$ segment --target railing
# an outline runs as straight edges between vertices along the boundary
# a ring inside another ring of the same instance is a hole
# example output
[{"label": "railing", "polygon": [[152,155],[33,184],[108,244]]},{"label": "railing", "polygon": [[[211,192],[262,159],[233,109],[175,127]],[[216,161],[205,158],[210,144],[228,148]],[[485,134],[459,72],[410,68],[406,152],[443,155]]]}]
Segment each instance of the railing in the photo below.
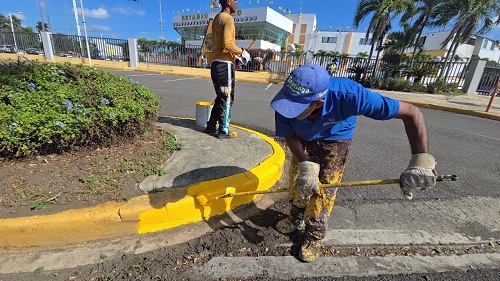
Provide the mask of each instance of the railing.
[{"label": "railing", "polygon": [[[128,40],[120,39],[97,37],[87,37],[88,41],[90,56],[93,59],[120,61],[125,61],[129,60],[129,53]],[[85,37],[75,35],[51,34],[51,38],[54,55],[66,57],[82,57],[87,58],[89,53],[87,51],[87,43]]]},{"label": "railing", "polygon": [[[374,77],[380,81],[388,77],[395,77],[407,79],[414,83],[428,84],[434,82],[439,78],[443,79],[448,83],[457,83],[459,88],[463,86],[469,62],[453,62],[444,69],[444,62],[414,62],[411,69],[403,64],[387,64],[380,60],[362,58],[358,57],[340,57],[334,68],[333,76],[350,78],[359,81],[365,78]],[[50,34],[53,52],[57,56],[86,58],[90,55],[92,59],[120,61],[129,61],[129,49],[128,40],[97,37],[88,37],[89,51],[87,53],[87,43],[85,37],[81,36],[60,34]],[[200,45],[184,45],[173,42],[155,42],[147,41],[143,43],[139,40],[138,50],[140,62],[145,63],[189,67],[209,67],[209,62]],[[330,55],[325,55],[295,52],[265,51],[250,51],[252,59],[247,65],[238,67],[238,71],[266,71],[270,73],[288,74],[297,67],[306,63],[315,63],[327,68],[335,58]],[[0,36],[0,52],[16,53],[16,45],[18,53],[43,54],[42,37],[36,33],[2,32]],[[494,81],[496,76],[491,78],[485,73],[479,92],[490,92],[493,87],[489,81]]]},{"label": "railing", "polygon": [[[495,88],[500,78],[500,68],[496,67],[492,67],[486,66],[483,73],[477,89],[476,92],[477,93],[482,95],[486,95],[490,96]],[[500,96],[500,93],[498,93],[497,96]]]}]

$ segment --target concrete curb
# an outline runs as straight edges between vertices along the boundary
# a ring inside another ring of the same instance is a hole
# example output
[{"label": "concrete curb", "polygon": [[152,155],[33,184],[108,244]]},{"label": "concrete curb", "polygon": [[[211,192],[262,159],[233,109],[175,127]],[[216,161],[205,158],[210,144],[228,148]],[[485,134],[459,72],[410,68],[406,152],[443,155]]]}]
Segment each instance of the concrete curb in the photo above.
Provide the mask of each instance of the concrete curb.
[{"label": "concrete curb", "polygon": [[465,109],[456,107],[440,105],[437,104],[421,102],[402,99],[397,99],[414,105],[418,107],[433,109],[450,112],[468,115],[485,118],[500,121],[500,115],[476,110]]},{"label": "concrete curb", "polygon": [[176,227],[186,224],[206,220],[211,217],[222,214],[239,206],[253,201],[257,196],[244,196],[210,201],[204,206],[200,205],[194,197],[202,193],[209,199],[226,193],[226,187],[234,187],[239,192],[269,190],[282,176],[285,154],[281,146],[272,139],[265,135],[239,126],[234,127],[256,135],[270,144],[273,151],[265,160],[246,172],[181,188],[177,188],[133,198],[125,203],[107,203],[87,208],[70,210],[50,215],[4,219],[0,219],[0,247],[18,247],[60,245],[82,243],[108,238],[114,238],[159,231]]}]

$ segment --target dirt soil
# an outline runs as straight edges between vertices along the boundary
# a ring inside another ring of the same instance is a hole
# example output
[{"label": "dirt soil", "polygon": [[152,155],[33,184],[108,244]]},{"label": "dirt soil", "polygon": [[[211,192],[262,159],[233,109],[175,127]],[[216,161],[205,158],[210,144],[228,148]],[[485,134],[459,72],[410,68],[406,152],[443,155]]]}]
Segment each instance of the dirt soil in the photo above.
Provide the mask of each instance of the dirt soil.
[{"label": "dirt soil", "polygon": [[150,173],[162,173],[160,167],[172,153],[165,149],[164,141],[169,136],[167,132],[153,129],[146,135],[133,140],[126,140],[111,147],[99,148],[76,149],[70,153],[66,153],[32,157],[28,159],[14,160],[0,159],[0,218],[7,218],[51,214],[70,209],[87,207],[110,201],[125,201],[133,197],[145,194],[137,187]]},{"label": "dirt soil", "polygon": [[[258,256],[296,256],[304,235],[301,231],[286,235],[280,234],[273,226],[288,214],[288,204],[286,195],[278,196],[272,206],[243,222],[223,227],[200,237],[187,242],[136,255],[126,253],[116,259],[97,264],[62,270],[52,271],[37,270],[32,273],[0,274],[1,281],[27,280],[81,280],[96,281],[119,280],[193,280],[188,271],[195,266],[201,266],[215,257]],[[154,150],[157,140],[153,137],[132,143],[93,151],[83,151],[65,155],[41,157],[19,162],[5,162],[0,166],[2,194],[10,191],[11,197],[2,196],[2,216],[31,215],[47,212],[56,212],[80,205],[85,206],[99,203],[109,199],[134,196],[139,193],[137,185],[145,176],[141,173],[127,173],[119,179],[126,186],[115,193],[104,192],[90,195],[82,192],[81,174],[91,175],[103,170],[114,170],[123,158],[143,157],[144,162],[148,151]],[[339,247],[323,246],[322,251],[324,256],[419,256],[452,255],[495,252],[498,246],[484,245],[470,245],[449,247],[442,246],[426,247]],[[429,274],[419,274],[393,279],[382,276],[369,277],[317,278],[283,279],[289,280],[442,280],[438,272]],[[33,201],[40,198],[19,197],[17,206],[6,207],[6,202],[13,199],[21,183],[43,195],[55,197],[43,197],[46,202],[51,202],[42,209],[32,208]],[[288,180],[286,172],[276,187],[281,189]],[[245,280],[270,280],[268,276],[255,276]],[[349,204],[339,200],[338,205]],[[287,171],[288,161],[283,170]]]}]

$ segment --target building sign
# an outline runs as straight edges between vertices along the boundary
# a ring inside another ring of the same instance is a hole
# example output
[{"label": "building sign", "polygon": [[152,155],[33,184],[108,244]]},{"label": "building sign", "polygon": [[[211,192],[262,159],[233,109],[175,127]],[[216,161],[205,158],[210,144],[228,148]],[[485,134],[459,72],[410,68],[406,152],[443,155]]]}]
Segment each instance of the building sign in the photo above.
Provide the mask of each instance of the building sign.
[{"label": "building sign", "polygon": [[[213,18],[217,15],[216,11],[211,13],[206,13],[200,14],[202,13],[188,15],[178,16],[173,19],[173,27],[189,26],[206,25],[208,24],[208,18]],[[236,23],[251,22],[255,22],[260,17],[257,15],[247,15],[243,16],[243,10],[237,10],[233,15],[234,19]],[[249,14],[248,12],[245,13]]]}]

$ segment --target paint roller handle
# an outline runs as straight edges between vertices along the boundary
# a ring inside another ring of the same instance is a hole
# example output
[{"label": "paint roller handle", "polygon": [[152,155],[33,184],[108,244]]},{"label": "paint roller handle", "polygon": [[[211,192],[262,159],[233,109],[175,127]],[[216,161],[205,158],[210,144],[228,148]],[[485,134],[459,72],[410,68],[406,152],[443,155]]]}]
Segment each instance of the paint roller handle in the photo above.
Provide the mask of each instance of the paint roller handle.
[{"label": "paint roller handle", "polygon": [[[400,180],[399,178],[397,179],[371,180],[361,181],[347,182],[343,182],[332,184],[320,184],[319,187],[322,188],[334,188],[355,186],[378,185],[399,184]],[[278,189],[268,190],[254,191],[234,193],[229,193],[219,197],[216,199],[223,198],[227,198],[241,196],[245,196],[274,193],[287,192],[291,190],[290,188],[280,188]],[[436,177],[435,175],[436,181],[458,181],[458,175],[441,175]]]}]

